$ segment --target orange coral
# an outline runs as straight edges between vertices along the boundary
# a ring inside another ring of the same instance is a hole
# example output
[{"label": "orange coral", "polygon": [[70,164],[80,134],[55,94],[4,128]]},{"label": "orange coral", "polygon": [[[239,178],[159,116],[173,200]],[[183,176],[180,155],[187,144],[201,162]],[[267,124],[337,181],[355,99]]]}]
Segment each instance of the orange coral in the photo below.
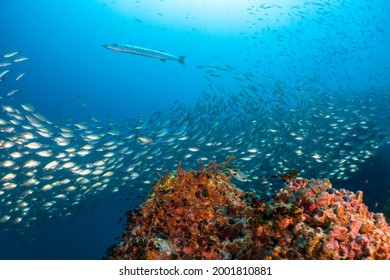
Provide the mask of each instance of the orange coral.
[{"label": "orange coral", "polygon": [[198,171],[191,170],[186,172],[179,166],[176,174],[166,174],[153,188],[152,193],[140,208],[130,215],[128,227],[121,243],[110,251],[109,258],[114,259],[390,259],[390,229],[382,214],[370,213],[363,203],[362,192],[353,193],[349,191],[333,189],[328,179],[310,181],[299,178],[292,179],[286,182],[286,186],[267,204],[263,202],[253,194],[243,192],[230,182],[231,176],[221,171],[225,164],[211,163],[204,168],[200,163]]}]

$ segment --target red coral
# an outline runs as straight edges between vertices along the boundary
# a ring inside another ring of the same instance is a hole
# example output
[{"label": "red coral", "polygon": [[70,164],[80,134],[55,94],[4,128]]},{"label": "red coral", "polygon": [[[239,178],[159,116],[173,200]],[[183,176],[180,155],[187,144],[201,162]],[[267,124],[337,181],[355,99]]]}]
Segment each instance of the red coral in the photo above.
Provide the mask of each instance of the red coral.
[{"label": "red coral", "polygon": [[333,189],[328,179],[311,181],[301,178],[297,178],[287,181],[285,186],[269,204],[265,204],[252,194],[243,192],[230,182],[230,175],[222,173],[222,167],[228,163],[221,164],[211,163],[205,167],[199,164],[199,171],[192,170],[185,172],[179,164],[178,173],[165,175],[154,187],[150,196],[140,208],[132,214],[121,244],[111,250],[111,259],[390,259],[390,229],[382,214],[370,213],[364,204],[362,192],[353,193],[344,189],[339,190]]}]

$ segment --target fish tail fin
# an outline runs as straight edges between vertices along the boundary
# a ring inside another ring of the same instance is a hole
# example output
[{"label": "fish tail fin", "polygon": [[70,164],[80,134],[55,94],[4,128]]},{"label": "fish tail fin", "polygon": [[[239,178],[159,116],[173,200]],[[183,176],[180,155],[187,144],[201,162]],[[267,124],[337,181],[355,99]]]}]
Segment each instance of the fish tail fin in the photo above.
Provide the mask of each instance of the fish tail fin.
[{"label": "fish tail fin", "polygon": [[185,61],[184,61],[187,56],[179,56],[178,62],[183,65],[185,65]]}]

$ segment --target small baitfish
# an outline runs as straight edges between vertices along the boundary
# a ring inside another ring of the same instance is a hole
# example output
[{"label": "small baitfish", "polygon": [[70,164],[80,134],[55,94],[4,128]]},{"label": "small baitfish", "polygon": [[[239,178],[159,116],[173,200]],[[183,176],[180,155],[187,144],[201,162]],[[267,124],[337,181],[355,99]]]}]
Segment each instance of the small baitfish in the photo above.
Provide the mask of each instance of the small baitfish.
[{"label": "small baitfish", "polygon": [[172,60],[177,61],[183,65],[185,64],[184,59],[185,61],[186,56],[177,56],[166,53],[162,51],[159,51],[131,45],[126,45],[112,44],[110,45],[103,45],[104,48],[118,52],[128,53],[136,55],[144,56],[159,59],[164,62],[167,60]]},{"label": "small baitfish", "polygon": [[139,136],[138,138],[137,136],[137,140],[144,143],[152,143],[153,141],[154,140],[148,137]]},{"label": "small baitfish", "polygon": [[225,167],[225,169],[229,171],[232,175],[234,177],[238,180],[242,182],[247,182],[248,180],[247,176],[241,171],[237,169],[228,167]]}]

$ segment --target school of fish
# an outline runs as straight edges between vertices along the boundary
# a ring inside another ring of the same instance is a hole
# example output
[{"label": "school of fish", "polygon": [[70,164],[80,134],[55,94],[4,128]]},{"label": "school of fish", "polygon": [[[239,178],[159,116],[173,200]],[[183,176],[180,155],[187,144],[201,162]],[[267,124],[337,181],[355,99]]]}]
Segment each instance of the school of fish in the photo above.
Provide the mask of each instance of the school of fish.
[{"label": "school of fish", "polygon": [[[133,117],[122,122],[103,121],[93,117],[85,122],[53,122],[35,110],[33,105],[18,102],[18,96],[24,89],[19,85],[28,73],[15,73],[11,67],[16,63],[28,63],[28,59],[21,51],[3,53],[0,61],[0,230],[24,229],[29,226],[49,219],[69,216],[80,211],[85,204],[99,196],[135,195],[147,192],[165,170],[174,171],[180,161],[184,169],[197,168],[197,162],[207,163],[211,161],[223,162],[228,156],[234,156],[227,171],[233,175],[240,187],[256,193],[269,192],[275,187],[269,177],[275,174],[280,175],[293,169],[298,171],[299,176],[345,180],[359,170],[360,166],[374,155],[381,146],[390,142],[390,88],[375,88],[360,92],[344,92],[328,89],[309,78],[303,77],[292,86],[284,81],[247,71],[243,72],[230,65],[197,65],[198,71],[205,71],[205,76],[209,83],[209,88],[203,92],[197,103],[191,107],[176,103],[169,109],[157,112],[150,116]],[[218,84],[217,80],[228,73],[239,85],[239,90],[233,91]],[[258,9],[269,10],[271,6],[263,6],[247,10],[251,13]],[[303,13],[297,7],[297,15],[305,17]]]},{"label": "school of fish", "polygon": [[[281,174],[292,169],[298,170],[300,175],[306,177],[325,177],[342,180],[359,170],[359,166],[372,156],[381,145],[389,142],[390,90],[344,94],[340,97],[337,92],[306,88],[304,94],[299,90],[289,89],[279,80],[271,88],[253,82],[253,78],[241,82],[242,90],[237,94],[226,92],[222,95],[210,85],[210,92],[205,91],[194,108],[178,104],[173,105],[169,110],[158,112],[149,117],[137,117],[122,123],[105,122],[92,118],[90,122],[76,123],[55,123],[47,119],[28,104],[6,104],[16,96],[2,93],[0,119],[0,222],[2,231],[18,225],[26,226],[50,218],[70,215],[90,197],[130,191],[135,194],[147,190],[158,178],[157,172],[164,175],[165,170],[174,170],[180,160],[184,168],[197,168],[197,162],[224,161],[227,156],[235,156],[232,164],[236,170],[248,177],[235,182],[246,181],[243,187],[258,193],[262,185],[267,184],[272,189],[269,177],[274,174]],[[2,66],[2,76],[9,75],[8,66]]]}]

